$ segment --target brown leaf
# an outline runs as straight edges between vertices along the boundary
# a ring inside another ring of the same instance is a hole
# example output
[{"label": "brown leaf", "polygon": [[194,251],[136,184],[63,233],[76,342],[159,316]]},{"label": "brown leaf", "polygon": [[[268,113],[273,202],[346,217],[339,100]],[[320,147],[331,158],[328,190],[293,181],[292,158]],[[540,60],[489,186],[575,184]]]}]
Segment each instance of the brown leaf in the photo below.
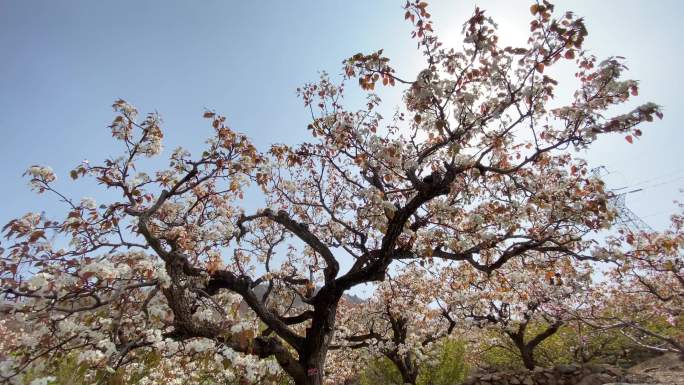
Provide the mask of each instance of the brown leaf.
[{"label": "brown leaf", "polygon": [[34,231],[29,237],[28,241],[31,243],[36,241],[41,238],[45,238],[44,233],[44,231],[40,230],[36,231]]}]

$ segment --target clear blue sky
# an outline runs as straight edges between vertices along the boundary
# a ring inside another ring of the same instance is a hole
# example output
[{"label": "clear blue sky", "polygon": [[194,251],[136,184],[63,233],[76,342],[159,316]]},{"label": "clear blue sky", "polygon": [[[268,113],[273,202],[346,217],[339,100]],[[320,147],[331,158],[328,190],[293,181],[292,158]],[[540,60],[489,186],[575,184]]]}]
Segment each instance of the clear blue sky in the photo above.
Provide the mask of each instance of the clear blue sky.
[{"label": "clear blue sky", "polygon": [[[0,0],[0,158],[1,164],[0,223],[27,211],[58,210],[54,198],[32,195],[21,175],[30,164],[51,165],[59,176],[57,186],[76,198],[101,195],[91,183],[69,183],[68,171],[83,159],[97,161],[119,153],[106,127],[112,119],[111,102],[122,97],[138,107],[141,113],[157,110],[165,121],[165,154],[178,145],[197,151],[211,131],[200,115],[206,107],[227,115],[233,128],[248,134],[263,150],[271,142],[296,143],[306,138],[307,112],[295,95],[296,86],[317,79],[319,69],[338,75],[341,61],[354,53],[384,48],[400,73],[411,79],[421,68],[420,59],[403,18],[402,1],[262,1],[68,1]],[[677,1],[563,1],[556,4],[562,11],[569,8],[586,17],[590,34],[585,46],[600,56],[619,55],[627,57],[632,77],[641,81],[640,101],[650,100],[665,106],[665,119],[645,127],[644,138],[631,146],[621,137],[604,140],[583,156],[596,165],[604,164],[612,173],[606,177],[612,188],[641,183],[650,187],[629,197],[630,207],[656,228],[663,228],[684,183],[683,141],[679,125],[684,119],[682,68],[683,2]],[[503,42],[521,43],[529,22],[529,1],[478,1],[500,23]],[[456,42],[463,23],[472,12],[475,1],[432,1],[431,7],[437,29],[446,41]]]}]

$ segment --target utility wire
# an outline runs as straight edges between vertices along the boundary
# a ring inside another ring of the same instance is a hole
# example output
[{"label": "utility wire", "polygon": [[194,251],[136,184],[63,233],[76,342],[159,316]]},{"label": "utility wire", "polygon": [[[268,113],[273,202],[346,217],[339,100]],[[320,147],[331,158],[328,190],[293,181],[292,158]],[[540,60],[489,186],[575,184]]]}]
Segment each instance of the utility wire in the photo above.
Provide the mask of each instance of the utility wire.
[{"label": "utility wire", "polygon": [[[679,169],[662,175],[646,179],[615,189],[613,190],[615,191],[629,188],[633,188],[652,182],[664,179],[665,178],[682,173],[684,173],[684,169]],[[671,180],[677,180],[684,179],[684,176],[679,176]],[[607,173],[603,175],[608,175]],[[657,185],[659,184],[654,184]]]}]

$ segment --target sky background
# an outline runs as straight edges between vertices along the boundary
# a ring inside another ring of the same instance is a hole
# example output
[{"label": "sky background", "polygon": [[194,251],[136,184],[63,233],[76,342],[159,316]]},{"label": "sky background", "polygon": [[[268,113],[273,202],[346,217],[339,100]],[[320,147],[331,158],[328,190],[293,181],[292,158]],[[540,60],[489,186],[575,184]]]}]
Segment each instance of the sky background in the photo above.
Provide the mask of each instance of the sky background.
[{"label": "sky background", "polygon": [[[111,105],[116,98],[124,98],[143,112],[159,111],[165,123],[165,152],[152,165],[164,165],[171,150],[180,145],[197,154],[212,131],[201,115],[207,107],[227,116],[231,127],[250,136],[261,150],[276,142],[294,144],[307,139],[308,112],[294,93],[298,86],[317,79],[322,69],[337,77],[341,71],[341,61],[357,52],[368,52],[383,48],[401,77],[412,79],[425,66],[409,35],[410,25],[403,21],[402,1],[175,1],[67,1],[0,0],[0,181],[0,223],[29,211],[58,212],[62,209],[54,197],[34,195],[21,175],[31,164],[52,165],[59,178],[55,186],[76,199],[87,195],[102,200],[103,194],[93,182],[70,182],[67,172],[85,158],[95,162],[121,154],[107,127],[113,116]],[[606,165],[609,188],[644,187],[643,191],[628,195],[628,206],[655,229],[664,228],[684,185],[683,141],[679,125],[684,120],[683,83],[681,72],[684,1],[618,1],[557,1],[557,11],[572,10],[585,17],[589,35],[584,45],[600,58],[612,55],[626,56],[630,70],[628,76],[641,81],[640,95],[635,102],[653,101],[664,106],[665,119],[643,127],[644,137],[630,146],[621,135],[603,139],[581,155],[595,166]],[[499,24],[503,44],[523,44],[530,27],[529,1],[477,1]],[[447,44],[459,44],[462,24],[473,12],[475,1],[433,1],[430,8],[436,30]],[[396,92],[384,93],[389,112],[398,99]],[[558,96],[568,96],[574,89],[561,83]],[[255,206],[257,201],[247,197],[247,207]]]}]

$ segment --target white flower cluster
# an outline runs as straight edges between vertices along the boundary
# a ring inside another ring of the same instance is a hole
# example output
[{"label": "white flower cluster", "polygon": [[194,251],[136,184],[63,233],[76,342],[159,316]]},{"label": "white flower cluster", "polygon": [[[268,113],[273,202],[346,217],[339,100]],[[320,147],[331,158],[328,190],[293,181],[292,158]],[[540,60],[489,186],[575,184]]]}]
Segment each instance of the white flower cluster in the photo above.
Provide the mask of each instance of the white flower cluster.
[{"label": "white flower cluster", "polygon": [[281,370],[278,364],[272,360],[261,360],[254,356],[241,354],[227,347],[223,347],[220,351],[220,357],[225,357],[237,370],[237,368],[241,369],[241,375],[251,382],[256,383],[265,374],[278,374]]},{"label": "white flower cluster", "polygon": [[138,112],[136,108],[130,104],[124,101],[120,101],[122,102],[117,105],[119,111],[131,119],[135,119],[137,116]]},{"label": "white flower cluster", "polygon": [[45,376],[47,377],[43,377],[37,378],[35,379],[30,382],[30,385],[46,385],[50,384],[56,380],[56,377],[52,376]]},{"label": "white flower cluster", "polygon": [[119,263],[113,263],[110,256],[107,255],[102,258],[93,260],[90,263],[84,264],[79,273],[82,277],[91,274],[103,279],[110,279],[130,276],[131,269],[127,264]]},{"label": "white flower cluster", "polygon": [[193,314],[193,318],[194,318],[201,322],[208,322],[215,323],[221,319],[221,315],[217,311],[212,308],[205,307]]},{"label": "white flower cluster", "polygon": [[90,365],[95,365],[101,363],[105,358],[105,354],[98,350],[86,350],[79,353],[77,360],[80,363],[84,363]]},{"label": "white flower cluster", "polygon": [[281,181],[280,186],[282,190],[289,194],[294,194],[298,189],[297,185],[292,181],[288,180],[285,180]]},{"label": "white flower cluster", "polygon": [[387,226],[387,215],[391,215],[397,210],[393,203],[385,200],[381,191],[374,187],[373,187],[360,191],[360,197],[366,201],[366,205],[359,210],[359,215],[368,219],[373,227],[382,231]]},{"label": "white flower cluster", "polygon": [[132,189],[144,183],[150,182],[150,178],[148,174],[143,172],[140,172],[135,175],[133,179],[129,179],[127,182],[127,188]]},{"label": "white flower cluster", "polygon": [[46,288],[53,278],[51,274],[44,272],[39,273],[35,274],[28,280],[27,284],[27,288],[32,291]]},{"label": "white flower cluster", "polygon": [[31,167],[27,170],[27,174],[28,174],[35,178],[40,178],[46,181],[52,181],[56,179],[55,175],[52,168],[48,166],[40,166],[36,165]]},{"label": "white flower cluster", "polygon": [[92,210],[96,209],[97,205],[96,200],[92,198],[88,197],[83,197],[80,202],[82,207],[88,209]]},{"label": "white flower cluster", "polygon": [[203,234],[202,238],[206,240],[213,241],[217,241],[225,239],[229,239],[234,233],[235,229],[231,221],[222,221],[220,222],[214,222],[208,227],[202,229]]},{"label": "white flower cluster", "polygon": [[140,146],[140,151],[147,156],[150,157],[157,155],[162,152],[163,148],[162,144],[163,134],[160,127],[161,121],[157,114],[150,114],[144,122],[145,132],[145,139]]},{"label": "white flower cluster", "polygon": [[116,111],[122,112],[123,116],[117,116],[110,127],[113,137],[119,140],[128,140],[131,136],[132,122],[136,119],[138,112],[133,106],[123,101],[118,101],[120,102],[114,105]]},{"label": "white flower cluster", "polygon": [[43,188],[43,184],[46,184],[54,181],[57,179],[53,169],[47,166],[41,166],[35,165],[28,168],[25,174],[30,176],[31,178],[29,185],[31,189],[38,192],[42,192]]},{"label": "white flower cluster", "polygon": [[185,345],[185,349],[192,352],[202,353],[214,349],[216,344],[212,340],[205,338],[198,338],[189,341]]}]

